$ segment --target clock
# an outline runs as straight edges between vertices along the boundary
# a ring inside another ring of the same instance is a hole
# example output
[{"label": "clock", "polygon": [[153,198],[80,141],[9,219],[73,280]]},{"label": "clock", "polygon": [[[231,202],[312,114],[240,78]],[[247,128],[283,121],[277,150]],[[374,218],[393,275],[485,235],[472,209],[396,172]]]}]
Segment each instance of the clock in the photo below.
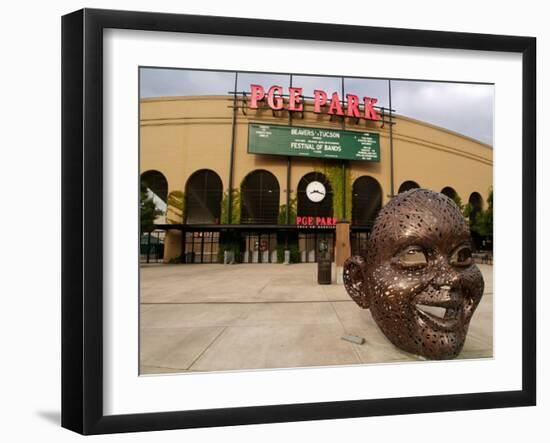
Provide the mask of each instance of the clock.
[{"label": "clock", "polygon": [[315,203],[320,202],[323,200],[326,194],[326,188],[321,182],[317,181],[312,181],[307,185],[306,190],[306,194],[309,200]]}]

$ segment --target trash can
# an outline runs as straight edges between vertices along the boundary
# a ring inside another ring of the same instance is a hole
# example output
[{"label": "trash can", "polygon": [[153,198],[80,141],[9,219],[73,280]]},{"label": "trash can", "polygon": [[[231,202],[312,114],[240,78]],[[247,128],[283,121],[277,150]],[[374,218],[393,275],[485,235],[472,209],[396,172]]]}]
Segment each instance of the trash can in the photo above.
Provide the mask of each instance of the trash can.
[{"label": "trash can", "polygon": [[328,244],[326,240],[320,240],[318,247],[317,264],[318,262],[318,284],[331,284],[332,278],[332,270],[331,266],[332,264],[328,247]]},{"label": "trash can", "polygon": [[319,257],[317,264],[318,264],[318,284],[331,284],[332,276],[332,263],[330,258],[323,257]]}]

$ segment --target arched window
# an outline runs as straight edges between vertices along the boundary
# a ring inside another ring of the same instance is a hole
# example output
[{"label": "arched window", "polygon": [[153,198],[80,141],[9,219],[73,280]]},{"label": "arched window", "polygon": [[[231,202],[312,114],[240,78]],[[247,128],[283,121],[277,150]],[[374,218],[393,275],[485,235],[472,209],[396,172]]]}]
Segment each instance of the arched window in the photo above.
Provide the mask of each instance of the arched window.
[{"label": "arched window", "polygon": [[445,195],[454,201],[458,195],[455,189],[451,187],[447,186],[448,187],[444,187],[441,191],[441,193]]},{"label": "arched window", "polygon": [[190,176],[186,183],[185,196],[186,207],[185,212],[187,224],[218,224],[220,220],[221,204],[223,189],[222,182],[218,174],[211,170],[204,169],[197,171]]},{"label": "arched window", "polygon": [[[311,172],[302,177],[298,184],[297,201],[297,215],[302,216],[308,216],[333,217],[333,195],[330,183],[324,174],[317,172]],[[315,183],[320,183],[322,186],[315,187]],[[308,194],[308,186],[313,183],[309,188],[309,197]]]},{"label": "arched window", "polygon": [[357,225],[363,225],[372,226],[373,222],[382,206],[382,190],[380,185],[377,180],[369,176],[362,176],[354,181],[352,191],[352,224]]},{"label": "arched window", "polygon": [[161,172],[154,170],[149,170],[141,173],[141,184],[150,191],[153,195],[153,199],[157,198],[161,200],[165,207],[167,201],[168,189],[168,185],[167,181],[165,177]]},{"label": "arched window", "polygon": [[243,181],[241,185],[241,223],[246,224],[277,224],[278,218],[280,189],[277,179],[271,172],[264,170],[257,170],[248,174]]},{"label": "arched window", "polygon": [[400,193],[408,191],[412,189],[415,189],[420,188],[419,184],[413,181],[409,180],[402,183],[399,188],[398,193]]},{"label": "arched window", "polygon": [[480,212],[481,212],[483,203],[481,195],[477,192],[473,192],[470,196],[468,201],[471,207],[469,217],[470,224],[476,223],[475,222],[477,217]]}]

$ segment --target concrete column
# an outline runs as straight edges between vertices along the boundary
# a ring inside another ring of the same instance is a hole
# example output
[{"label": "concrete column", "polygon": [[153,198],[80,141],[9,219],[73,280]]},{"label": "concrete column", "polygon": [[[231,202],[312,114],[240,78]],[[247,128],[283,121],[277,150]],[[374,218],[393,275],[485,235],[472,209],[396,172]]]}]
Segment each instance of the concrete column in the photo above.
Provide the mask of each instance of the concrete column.
[{"label": "concrete column", "polygon": [[178,230],[171,230],[167,230],[164,245],[164,257],[163,259],[164,263],[168,263],[171,259],[176,258],[180,256],[182,252],[182,232]]},{"label": "concrete column", "polygon": [[335,248],[335,266],[336,272],[335,281],[338,285],[343,283],[343,266],[346,259],[350,257],[351,253],[350,236],[350,223],[346,221],[342,221],[336,223],[336,232],[334,250]]}]

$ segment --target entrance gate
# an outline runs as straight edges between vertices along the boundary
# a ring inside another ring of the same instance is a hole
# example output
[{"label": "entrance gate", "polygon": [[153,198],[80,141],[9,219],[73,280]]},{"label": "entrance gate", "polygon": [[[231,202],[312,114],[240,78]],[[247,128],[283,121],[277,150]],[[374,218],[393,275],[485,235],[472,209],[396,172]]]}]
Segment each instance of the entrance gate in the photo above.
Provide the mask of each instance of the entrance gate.
[{"label": "entrance gate", "polygon": [[140,263],[158,263],[163,261],[164,251],[164,247],[165,231],[156,230],[151,232],[142,234],[140,240]]},{"label": "entrance gate", "polygon": [[351,232],[351,251],[352,255],[366,256],[367,250],[368,232],[364,231]]},{"label": "entrance gate", "polygon": [[244,240],[245,244],[243,258],[243,263],[277,263],[277,237],[276,233],[248,233],[244,235]]},{"label": "entrance gate", "polygon": [[185,232],[185,263],[218,263],[219,237],[219,232],[199,231]]}]

